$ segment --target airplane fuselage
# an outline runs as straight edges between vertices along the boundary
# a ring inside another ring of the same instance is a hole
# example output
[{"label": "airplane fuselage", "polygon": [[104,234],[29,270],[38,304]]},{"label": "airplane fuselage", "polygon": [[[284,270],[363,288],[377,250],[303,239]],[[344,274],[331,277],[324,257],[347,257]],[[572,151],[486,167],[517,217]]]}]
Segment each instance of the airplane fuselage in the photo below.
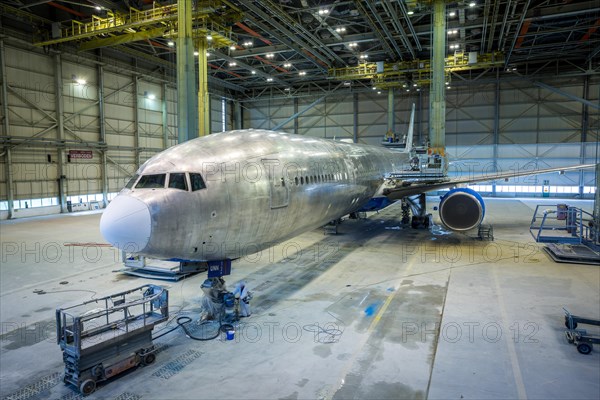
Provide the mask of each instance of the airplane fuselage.
[{"label": "airplane fuselage", "polygon": [[387,174],[404,169],[408,162],[408,155],[381,147],[346,143],[263,130],[252,129],[220,133],[192,140],[168,149],[149,159],[137,172],[134,178],[109,205],[101,220],[101,230],[107,240],[120,249],[154,258],[198,261],[233,259],[264,249],[360,209],[380,192]]}]

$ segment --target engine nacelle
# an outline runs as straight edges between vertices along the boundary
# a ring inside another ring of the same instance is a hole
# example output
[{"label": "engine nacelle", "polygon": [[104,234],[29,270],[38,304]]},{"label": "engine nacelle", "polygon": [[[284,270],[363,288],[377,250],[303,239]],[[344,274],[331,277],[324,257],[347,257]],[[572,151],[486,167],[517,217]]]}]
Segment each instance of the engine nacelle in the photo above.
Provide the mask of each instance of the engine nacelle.
[{"label": "engine nacelle", "polygon": [[450,191],[442,197],[439,206],[439,215],[442,222],[447,228],[456,231],[466,231],[475,228],[482,222],[485,212],[485,205],[482,197],[474,190],[467,188],[457,188]]}]

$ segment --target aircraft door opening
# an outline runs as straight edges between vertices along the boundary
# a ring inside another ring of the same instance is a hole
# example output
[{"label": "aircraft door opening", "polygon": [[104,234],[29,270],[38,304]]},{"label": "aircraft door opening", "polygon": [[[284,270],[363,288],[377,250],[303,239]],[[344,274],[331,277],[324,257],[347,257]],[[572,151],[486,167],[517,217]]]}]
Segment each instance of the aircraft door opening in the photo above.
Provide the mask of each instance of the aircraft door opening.
[{"label": "aircraft door opening", "polygon": [[261,159],[262,162],[268,177],[269,182],[270,200],[270,208],[275,209],[287,207],[289,202],[289,189],[284,178],[282,163],[276,159]]}]

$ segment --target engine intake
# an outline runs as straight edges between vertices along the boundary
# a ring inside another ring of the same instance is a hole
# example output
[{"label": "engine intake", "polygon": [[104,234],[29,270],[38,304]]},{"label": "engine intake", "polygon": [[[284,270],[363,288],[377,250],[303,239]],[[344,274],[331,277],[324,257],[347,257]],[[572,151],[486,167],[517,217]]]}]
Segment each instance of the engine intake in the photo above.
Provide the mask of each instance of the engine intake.
[{"label": "engine intake", "polygon": [[456,231],[466,231],[475,228],[482,222],[485,212],[485,205],[481,196],[473,190],[468,188],[457,188],[450,191],[441,198],[439,209],[439,215],[442,222],[447,228]]}]

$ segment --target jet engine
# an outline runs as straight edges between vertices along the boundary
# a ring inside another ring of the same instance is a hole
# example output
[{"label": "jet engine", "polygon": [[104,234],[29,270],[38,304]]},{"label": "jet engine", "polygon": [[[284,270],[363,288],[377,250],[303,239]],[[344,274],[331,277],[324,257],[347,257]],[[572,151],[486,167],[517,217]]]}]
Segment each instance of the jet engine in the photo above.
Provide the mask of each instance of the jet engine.
[{"label": "jet engine", "polygon": [[485,205],[481,196],[473,190],[468,188],[458,188],[451,190],[441,198],[439,206],[439,215],[442,222],[447,228],[456,231],[466,231],[476,227],[482,222],[485,212]]}]

